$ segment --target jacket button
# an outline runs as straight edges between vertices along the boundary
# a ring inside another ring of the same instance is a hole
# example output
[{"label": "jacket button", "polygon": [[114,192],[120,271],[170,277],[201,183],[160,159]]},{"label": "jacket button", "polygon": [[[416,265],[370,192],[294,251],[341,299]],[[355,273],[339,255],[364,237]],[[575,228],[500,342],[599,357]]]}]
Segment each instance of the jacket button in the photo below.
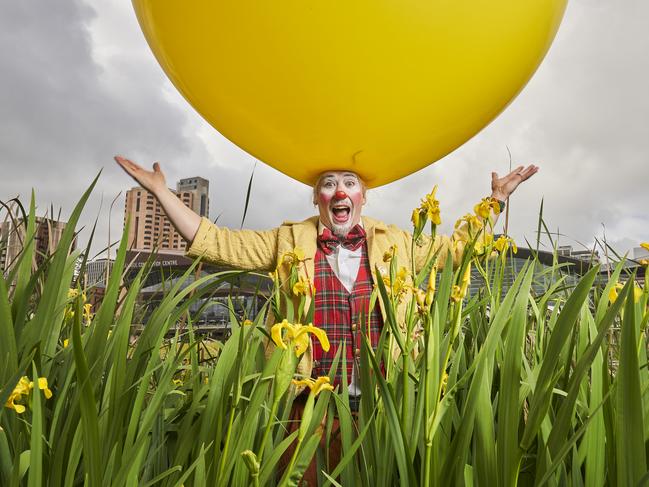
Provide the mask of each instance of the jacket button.
[{"label": "jacket button", "polygon": [[351,326],[351,330],[354,331],[356,331],[357,327],[357,326],[354,322]]},{"label": "jacket button", "polygon": [[358,348],[356,348],[355,352],[355,356],[356,358],[360,357],[360,349]]}]

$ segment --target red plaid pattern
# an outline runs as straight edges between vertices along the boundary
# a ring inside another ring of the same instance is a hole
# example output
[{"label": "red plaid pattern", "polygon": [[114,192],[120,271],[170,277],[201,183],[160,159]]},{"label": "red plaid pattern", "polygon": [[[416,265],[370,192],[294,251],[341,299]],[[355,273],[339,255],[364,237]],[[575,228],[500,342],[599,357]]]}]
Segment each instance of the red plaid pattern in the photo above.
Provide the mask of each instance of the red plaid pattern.
[{"label": "red plaid pattern", "polygon": [[[324,352],[317,340],[313,340],[313,376],[316,377],[328,374],[338,348],[344,341],[346,348],[347,379],[351,378],[354,357],[360,353],[362,332],[368,333],[372,346],[377,346],[383,322],[378,303],[370,313],[369,328],[367,320],[370,296],[373,288],[370,265],[367,256],[367,246],[363,244],[363,251],[358,273],[352,292],[348,292],[332,270],[323,252],[318,248],[315,257],[315,276],[314,283],[316,288],[315,303],[314,324],[326,331],[331,346],[329,352]],[[340,384],[342,375],[340,366],[334,380],[334,384]]]}]

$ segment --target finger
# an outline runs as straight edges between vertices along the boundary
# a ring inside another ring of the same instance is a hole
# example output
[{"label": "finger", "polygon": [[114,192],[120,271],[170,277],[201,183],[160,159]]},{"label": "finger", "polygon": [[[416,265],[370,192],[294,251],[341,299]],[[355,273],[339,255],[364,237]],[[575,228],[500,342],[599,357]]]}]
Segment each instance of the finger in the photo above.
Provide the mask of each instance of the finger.
[{"label": "finger", "polygon": [[521,174],[522,180],[523,181],[527,180],[528,179],[538,172],[539,168],[537,166],[531,165]]},{"label": "finger", "polygon": [[158,162],[154,162],[153,167],[154,172],[159,173],[161,172],[160,166]]},{"label": "finger", "polygon": [[492,172],[491,175],[492,184],[496,183],[498,178],[498,174],[496,172]]},{"label": "finger", "polygon": [[132,162],[127,159],[121,156],[115,156],[114,159],[126,172],[130,173],[131,172],[131,168]]},{"label": "finger", "polygon": [[524,170],[524,165],[523,167],[522,165],[517,167],[508,174],[508,176],[520,175],[523,170]]},{"label": "finger", "polygon": [[137,177],[139,172],[142,171],[142,167],[130,160],[121,156],[114,156],[117,163],[131,176],[135,178]]}]

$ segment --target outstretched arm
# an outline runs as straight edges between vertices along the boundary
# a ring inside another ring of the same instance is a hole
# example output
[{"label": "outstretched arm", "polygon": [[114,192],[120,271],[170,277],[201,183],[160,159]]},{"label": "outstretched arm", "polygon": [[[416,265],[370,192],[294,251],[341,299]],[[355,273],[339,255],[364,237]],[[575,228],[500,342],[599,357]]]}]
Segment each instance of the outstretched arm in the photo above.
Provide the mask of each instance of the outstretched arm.
[{"label": "outstretched arm", "polygon": [[153,164],[153,170],[149,171],[132,161],[120,156],[115,156],[115,161],[141,186],[153,194],[162,206],[168,218],[172,224],[184,239],[191,244],[198,230],[201,221],[201,217],[189,208],[183,204],[181,200],[167,187],[165,177],[157,162]]}]

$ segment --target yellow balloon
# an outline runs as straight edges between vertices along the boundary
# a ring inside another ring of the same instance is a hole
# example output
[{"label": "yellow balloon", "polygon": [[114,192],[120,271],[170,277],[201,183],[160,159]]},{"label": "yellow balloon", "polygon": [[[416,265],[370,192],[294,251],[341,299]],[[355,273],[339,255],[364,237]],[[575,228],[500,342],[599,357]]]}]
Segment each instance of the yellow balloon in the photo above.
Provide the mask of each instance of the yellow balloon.
[{"label": "yellow balloon", "polygon": [[489,123],[515,97],[535,71],[555,37],[567,0],[133,0],[135,11],[149,45],[169,78],[196,110],[223,135],[249,153],[295,179],[310,184],[325,170],[353,170],[362,176],[371,188],[394,181],[430,164],[457,148]]}]

